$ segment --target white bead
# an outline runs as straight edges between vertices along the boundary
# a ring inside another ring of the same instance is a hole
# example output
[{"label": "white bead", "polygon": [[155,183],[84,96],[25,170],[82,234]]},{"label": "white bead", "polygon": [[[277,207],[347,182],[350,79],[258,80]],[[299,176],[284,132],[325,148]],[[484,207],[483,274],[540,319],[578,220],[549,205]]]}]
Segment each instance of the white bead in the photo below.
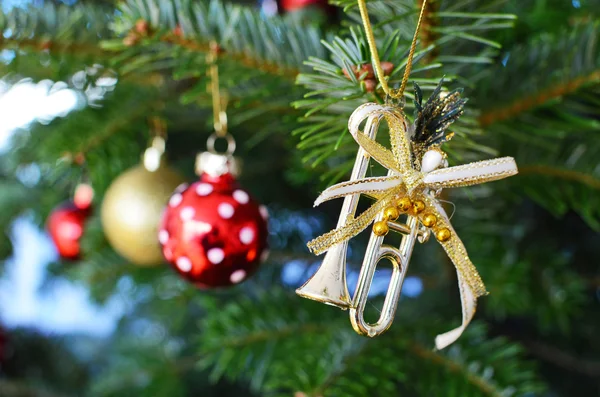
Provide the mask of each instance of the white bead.
[{"label": "white bead", "polygon": [[209,261],[213,264],[218,264],[222,262],[224,258],[224,252],[222,249],[218,248],[213,248],[209,250],[208,249],[207,256]]},{"label": "white bead", "polygon": [[230,275],[230,281],[235,284],[236,284],[244,280],[246,276],[246,272],[245,271],[240,269],[241,270],[237,270]]},{"label": "white bead", "polygon": [[233,197],[237,202],[241,204],[245,204],[249,202],[249,195],[245,192],[241,190],[237,190],[233,192]]},{"label": "white bead", "polygon": [[442,154],[437,150],[428,150],[424,155],[422,160],[421,171],[427,173],[432,171],[438,168],[442,164],[443,158]]},{"label": "white bead", "polygon": [[227,203],[220,203],[217,209],[219,215],[224,219],[229,219],[233,216],[234,212],[234,208],[231,204]]}]

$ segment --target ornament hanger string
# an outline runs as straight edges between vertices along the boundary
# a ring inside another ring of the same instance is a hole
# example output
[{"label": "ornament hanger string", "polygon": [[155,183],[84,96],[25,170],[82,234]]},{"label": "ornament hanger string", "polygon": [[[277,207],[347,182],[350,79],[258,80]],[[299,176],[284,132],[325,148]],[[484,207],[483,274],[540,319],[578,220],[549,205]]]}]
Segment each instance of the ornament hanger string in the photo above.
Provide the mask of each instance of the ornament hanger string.
[{"label": "ornament hanger string", "polygon": [[427,0],[423,0],[414,36],[412,41],[404,74],[400,88],[397,91],[390,88],[384,74],[376,45],[375,39],[368,13],[366,4],[366,0],[357,0],[370,51],[371,55],[372,61],[376,70],[378,79],[384,92],[392,99],[397,99],[402,98],[408,82],[412,67],[412,63],[416,47],[418,36],[422,22]]},{"label": "ornament hanger string", "polygon": [[166,144],[167,132],[166,124],[165,120],[158,117],[151,117],[149,120],[150,128],[151,142],[151,146],[157,150],[162,154],[164,153]]},{"label": "ornament hanger string", "polygon": [[217,62],[219,47],[217,43],[213,41],[210,44],[210,49],[207,55],[207,64],[209,65],[208,74],[210,79],[209,90],[212,96],[213,113],[215,134],[220,138],[227,136],[227,117],[226,110],[228,99],[226,93],[221,93],[219,85],[219,76]]}]

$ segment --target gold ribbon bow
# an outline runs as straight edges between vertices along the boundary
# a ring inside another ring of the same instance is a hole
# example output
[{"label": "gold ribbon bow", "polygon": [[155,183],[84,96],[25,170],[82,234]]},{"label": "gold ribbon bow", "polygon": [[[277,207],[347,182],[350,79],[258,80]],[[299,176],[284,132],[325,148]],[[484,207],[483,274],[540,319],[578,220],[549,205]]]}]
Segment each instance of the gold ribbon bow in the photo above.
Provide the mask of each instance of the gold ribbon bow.
[{"label": "gold ribbon bow", "polygon": [[[308,247],[315,254],[324,253],[333,246],[353,237],[368,227],[381,212],[390,208],[396,208],[410,216],[416,217],[423,227],[431,229],[456,268],[461,296],[463,322],[461,326],[436,338],[436,347],[441,349],[454,342],[462,333],[474,315],[477,297],[487,294],[485,287],[462,242],[454,230],[445,211],[436,197],[440,189],[473,185],[496,180],[515,175],[518,171],[514,159],[510,157],[481,161],[453,167],[439,168],[444,160],[442,151],[435,147],[426,152],[420,164],[415,160],[416,148],[412,147],[409,128],[401,109],[391,106],[368,103],[356,109],[349,120],[349,130],[354,138],[367,155],[388,169],[388,176],[363,178],[337,184],[325,190],[316,200],[315,206],[325,201],[350,195],[365,194],[375,199],[375,203],[356,218],[348,219],[345,224],[309,242]],[[366,119],[370,123],[385,119],[389,127],[391,150],[384,147],[359,129],[360,124]]]}]

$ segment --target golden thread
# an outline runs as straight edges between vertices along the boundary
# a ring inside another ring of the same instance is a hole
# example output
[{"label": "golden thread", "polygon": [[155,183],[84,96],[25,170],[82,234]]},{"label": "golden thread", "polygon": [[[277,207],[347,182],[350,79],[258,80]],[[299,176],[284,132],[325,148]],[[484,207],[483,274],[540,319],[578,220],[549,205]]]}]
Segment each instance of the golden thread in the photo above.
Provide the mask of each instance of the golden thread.
[{"label": "golden thread", "polygon": [[372,58],[377,74],[378,79],[385,93],[391,98],[396,99],[403,97],[404,93],[412,67],[412,63],[420,30],[427,1],[423,0],[419,17],[413,38],[404,74],[400,88],[395,91],[390,88],[384,74],[376,45],[374,34],[368,14],[366,3],[366,0],[358,0],[358,5]]},{"label": "golden thread", "polygon": [[167,134],[166,121],[160,117],[154,116],[149,118],[150,130],[150,134],[152,138],[157,137],[166,138]]},{"label": "golden thread", "polygon": [[219,47],[217,43],[213,41],[210,44],[210,51],[207,53],[206,60],[209,66],[208,71],[209,78],[210,80],[208,88],[211,94],[212,98],[213,116],[215,133],[219,137],[224,137],[227,133],[227,119],[225,111],[227,104],[227,95],[222,95],[220,89],[218,67],[217,62]]}]

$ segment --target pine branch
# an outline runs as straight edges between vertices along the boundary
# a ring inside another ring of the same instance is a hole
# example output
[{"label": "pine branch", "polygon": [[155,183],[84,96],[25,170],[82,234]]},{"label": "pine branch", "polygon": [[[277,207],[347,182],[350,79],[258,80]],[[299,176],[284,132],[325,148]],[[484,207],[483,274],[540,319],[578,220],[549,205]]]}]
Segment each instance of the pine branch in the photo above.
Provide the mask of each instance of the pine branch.
[{"label": "pine branch", "polygon": [[151,109],[157,109],[158,102],[141,101],[122,117],[108,118],[108,123],[102,126],[92,135],[91,135],[89,140],[80,143],[80,145],[70,151],[65,152],[64,155],[67,159],[73,159],[81,156],[84,158],[89,152],[94,150],[104,144],[116,134],[122,132],[124,128],[130,125],[135,120],[139,120],[143,116],[148,114]]},{"label": "pine branch", "polygon": [[316,334],[324,331],[327,328],[322,324],[315,324],[308,323],[304,324],[295,324],[283,327],[264,330],[259,330],[240,336],[231,338],[227,338],[223,340],[220,346],[210,349],[201,352],[206,355],[216,353],[223,349],[230,349],[245,348],[251,345],[260,343],[277,341],[301,334]]},{"label": "pine branch", "polygon": [[0,379],[0,389],[4,397],[67,397],[67,395],[53,392],[47,390],[43,388],[37,387],[31,385],[26,382],[15,381],[8,379]]},{"label": "pine branch", "polygon": [[[429,64],[437,62],[444,62],[446,73],[469,76],[468,82],[473,83],[474,64],[492,64],[500,48],[500,44],[489,37],[496,31],[513,28],[516,16],[498,12],[505,1],[486,3],[470,0],[458,2],[443,0],[428,1],[425,11],[420,40],[420,48],[436,47],[422,62]],[[376,27],[382,30],[384,35],[400,31],[403,39],[408,41],[412,38],[422,1],[418,0],[391,1],[387,0],[369,1],[369,11]],[[360,24],[360,17],[355,10],[357,2],[350,0],[335,0],[334,4],[342,6],[356,24]]]},{"label": "pine branch", "polygon": [[480,126],[486,127],[492,124],[512,119],[537,107],[561,97],[574,93],[583,87],[593,84],[600,83],[600,70],[597,70],[585,76],[580,76],[568,81],[563,81],[559,82],[554,86],[528,96],[521,98],[506,106],[487,110],[482,113],[479,118]]},{"label": "pine branch", "polygon": [[76,48],[92,55],[99,55],[101,52],[93,46],[101,39],[109,36],[107,8],[84,5],[67,6],[63,5],[56,5],[49,2],[40,7],[14,8],[9,12],[5,14],[0,11],[0,29],[1,33],[0,44],[7,43],[18,46],[35,46],[41,50],[62,50],[74,51]]},{"label": "pine branch", "polygon": [[[513,119],[553,100],[576,92],[584,87],[598,83],[600,79],[600,46],[597,41],[600,30],[600,25],[593,20],[568,31],[562,31],[555,35],[545,34],[533,38],[524,45],[517,46],[504,56],[505,66],[500,65],[489,70],[484,83],[480,84],[477,100],[485,106],[480,118],[481,125],[488,126],[496,123]],[[516,78],[521,83],[512,85]],[[506,87],[515,87],[508,91]],[[525,53],[529,56],[519,56]]]},{"label": "pine branch", "polygon": [[[224,58],[258,71],[287,78],[295,77],[302,62],[310,56],[318,56],[324,53],[319,41],[323,35],[317,27],[301,25],[301,23],[276,17],[266,19],[253,8],[223,3],[219,0],[212,0],[208,3],[185,0],[149,0],[135,1],[131,0],[120,5],[121,15],[114,25],[114,30],[117,35],[129,35],[133,44],[149,45],[157,40],[176,44],[194,52],[207,52],[211,41],[217,42]],[[120,50],[126,49],[128,40],[122,41],[115,40],[105,43],[105,47]],[[135,51],[129,55],[135,57]]]},{"label": "pine branch", "polygon": [[490,132],[499,137],[505,138],[501,142],[500,150],[515,157],[523,171],[521,175],[508,182],[556,216],[561,216],[572,210],[578,213],[594,229],[600,229],[600,197],[598,193],[598,160],[600,153],[599,137],[600,124],[597,120],[600,97],[599,85],[579,89],[577,93],[563,97],[559,102],[546,104],[519,116],[515,119],[489,125]]},{"label": "pine branch", "polygon": [[[262,73],[273,75],[285,78],[293,81],[299,73],[299,69],[293,67],[257,59],[249,55],[245,52],[239,53],[222,50],[218,56],[223,60],[241,65],[249,69],[254,69]],[[183,37],[174,35],[170,33],[162,35],[156,35],[148,37],[148,39],[126,47],[134,47],[139,46],[141,51],[150,46],[156,41],[159,41],[171,45],[178,46],[192,53],[208,54],[210,51],[210,44],[197,41]],[[114,49],[125,49],[114,45],[108,44]]]},{"label": "pine branch", "polygon": [[[434,0],[435,1],[430,1],[426,4],[424,12],[419,36],[421,46],[425,48],[429,47],[435,44],[439,37],[438,33],[434,31],[436,26],[440,23],[436,15],[439,9],[439,2]],[[423,61],[426,64],[432,64],[439,55],[439,50],[436,48],[426,56]],[[416,0],[419,8],[423,6],[423,0]]]},{"label": "pine branch", "polygon": [[522,175],[541,175],[548,176],[568,181],[572,181],[584,184],[594,189],[600,189],[600,179],[589,174],[572,170],[563,169],[546,165],[530,165],[519,168],[519,173]]},{"label": "pine branch", "polygon": [[497,388],[482,377],[473,373],[460,364],[434,352],[414,342],[408,349],[422,359],[429,361],[446,369],[451,373],[457,374],[463,376],[470,383],[482,392],[484,396],[503,397],[502,391]]},{"label": "pine branch", "polygon": [[574,371],[596,379],[600,378],[600,361],[595,361],[582,359],[570,353],[561,350],[553,346],[548,345],[536,340],[523,341],[524,346],[534,355],[567,371]]},{"label": "pine branch", "polygon": [[38,52],[47,51],[51,53],[68,54],[95,58],[95,59],[112,57],[113,54],[100,48],[92,43],[84,43],[53,41],[50,39],[46,39],[40,38],[36,39],[18,38],[20,39],[4,38],[0,38],[0,47],[7,49],[22,49],[38,51]]}]

